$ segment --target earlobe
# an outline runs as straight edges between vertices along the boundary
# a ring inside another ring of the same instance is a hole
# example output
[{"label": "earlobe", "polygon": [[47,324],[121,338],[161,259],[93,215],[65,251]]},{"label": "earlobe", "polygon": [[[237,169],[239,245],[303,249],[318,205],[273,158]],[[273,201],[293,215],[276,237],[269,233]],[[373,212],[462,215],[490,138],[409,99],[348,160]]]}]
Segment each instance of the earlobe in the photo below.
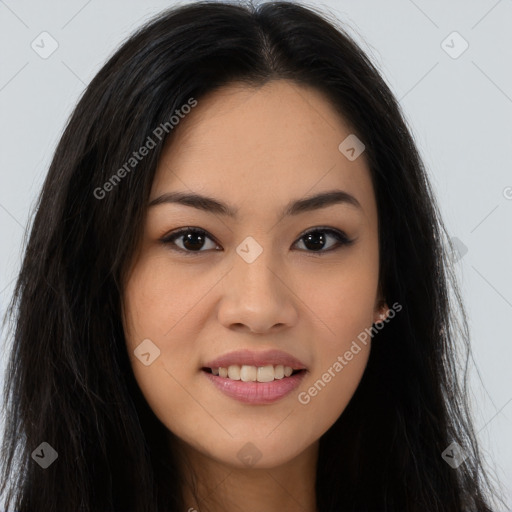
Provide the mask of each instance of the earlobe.
[{"label": "earlobe", "polygon": [[389,314],[389,308],[386,303],[385,300],[381,300],[380,303],[380,307],[376,310],[373,322],[374,323],[385,321]]}]

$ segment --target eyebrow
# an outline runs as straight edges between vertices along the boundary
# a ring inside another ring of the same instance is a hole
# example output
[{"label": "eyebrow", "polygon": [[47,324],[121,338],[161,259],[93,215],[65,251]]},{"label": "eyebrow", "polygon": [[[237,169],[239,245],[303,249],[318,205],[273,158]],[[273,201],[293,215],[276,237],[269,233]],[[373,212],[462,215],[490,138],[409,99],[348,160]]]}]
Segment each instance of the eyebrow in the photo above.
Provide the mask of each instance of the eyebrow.
[{"label": "eyebrow", "polygon": [[[280,217],[293,216],[306,212],[310,212],[337,204],[344,204],[362,210],[362,206],[356,198],[347,192],[340,190],[330,190],[311,196],[296,200],[292,200],[283,210]],[[214,198],[194,193],[179,192],[177,191],[163,194],[150,201],[149,207],[163,204],[174,203],[189,206],[203,211],[230,217],[236,218],[239,210]]]}]

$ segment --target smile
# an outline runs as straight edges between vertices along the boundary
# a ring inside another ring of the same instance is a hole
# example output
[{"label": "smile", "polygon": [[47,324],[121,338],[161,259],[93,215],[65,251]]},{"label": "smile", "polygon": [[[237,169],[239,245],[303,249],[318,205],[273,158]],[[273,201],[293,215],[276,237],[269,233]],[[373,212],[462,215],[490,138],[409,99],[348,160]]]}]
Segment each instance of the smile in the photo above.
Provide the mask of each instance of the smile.
[{"label": "smile", "polygon": [[[232,365],[226,369],[221,367],[214,373],[210,368],[203,368],[202,372],[215,387],[224,394],[241,402],[255,405],[260,404],[271,404],[281,399],[297,388],[307,372],[306,370],[293,370],[289,367],[283,367],[282,365],[261,367]],[[266,380],[260,381],[257,376]]]}]

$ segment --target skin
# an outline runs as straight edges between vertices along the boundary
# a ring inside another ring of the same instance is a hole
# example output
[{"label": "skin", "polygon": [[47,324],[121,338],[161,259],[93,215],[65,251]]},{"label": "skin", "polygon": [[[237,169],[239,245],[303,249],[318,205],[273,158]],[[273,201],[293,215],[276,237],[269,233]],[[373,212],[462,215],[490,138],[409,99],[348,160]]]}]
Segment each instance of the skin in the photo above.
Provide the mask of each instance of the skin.
[{"label": "skin", "polygon": [[[198,501],[186,484],[183,488],[187,508],[216,511],[315,511],[315,476],[319,439],[342,413],[359,384],[369,356],[371,340],[353,358],[307,405],[298,402],[298,393],[309,389],[372,323],[384,319],[387,308],[379,292],[378,218],[375,196],[364,154],[350,162],[337,147],[352,131],[319,91],[279,79],[256,89],[234,83],[200,99],[197,105],[177,126],[161,157],[149,201],[171,190],[206,194],[239,209],[236,220],[183,205],[164,203],[148,208],[142,240],[125,283],[123,322],[134,375],[150,407],[169,430],[169,443],[180,450],[186,480],[194,472],[198,477]],[[272,405],[248,405],[225,396],[210,383],[201,370],[204,363],[220,355],[243,348],[259,351],[276,348],[296,356],[309,370],[299,388]],[[333,189],[345,190],[359,200],[361,210],[343,203],[281,219],[278,215],[288,202]],[[328,234],[324,246],[307,244],[303,233],[319,226],[342,230],[355,243],[328,252],[338,242]],[[171,249],[189,247],[183,237],[165,245],[160,239],[166,234],[191,225],[208,233],[203,245],[192,243],[192,256]],[[147,337],[159,348],[161,354],[147,367],[134,356],[134,349]],[[248,264],[235,250],[248,235],[254,238],[264,250],[254,262]],[[258,462],[248,467],[236,455],[250,441],[262,455]]]}]

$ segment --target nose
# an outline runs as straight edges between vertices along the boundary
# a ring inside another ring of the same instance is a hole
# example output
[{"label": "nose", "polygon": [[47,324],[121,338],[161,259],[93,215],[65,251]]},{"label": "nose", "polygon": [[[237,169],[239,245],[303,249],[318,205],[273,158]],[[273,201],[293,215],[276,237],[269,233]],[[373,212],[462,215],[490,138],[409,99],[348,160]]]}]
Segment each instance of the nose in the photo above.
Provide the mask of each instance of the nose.
[{"label": "nose", "polygon": [[235,259],[234,266],[223,281],[224,291],[218,311],[218,321],[228,329],[247,329],[252,332],[263,334],[293,326],[298,319],[297,304],[300,300],[293,292],[293,277],[279,266],[272,259],[271,251],[265,251],[254,261],[249,263],[238,257]]}]

